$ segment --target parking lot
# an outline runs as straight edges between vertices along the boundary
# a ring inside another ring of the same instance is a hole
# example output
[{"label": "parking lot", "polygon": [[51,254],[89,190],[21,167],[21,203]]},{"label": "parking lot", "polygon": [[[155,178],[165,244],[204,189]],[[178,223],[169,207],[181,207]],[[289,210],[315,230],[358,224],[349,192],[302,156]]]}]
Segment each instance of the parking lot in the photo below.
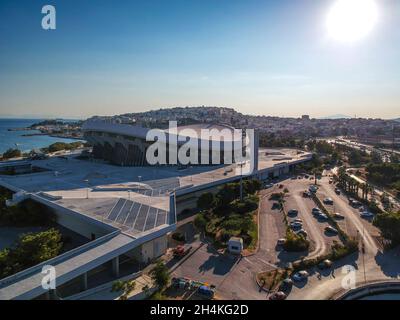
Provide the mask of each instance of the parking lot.
[{"label": "parking lot", "polygon": [[228,254],[221,254],[210,245],[206,244],[193,254],[190,258],[185,261],[176,269],[171,274],[172,277],[184,277],[193,280],[207,283],[211,285],[220,286],[225,277],[226,277],[238,261],[238,257],[232,256]]},{"label": "parking lot", "polygon": [[289,213],[292,208],[298,210],[298,215],[291,217],[289,216],[289,221],[293,221],[295,219],[301,219],[303,222],[303,228],[308,233],[308,237],[312,245],[309,256],[314,257],[329,250],[331,246],[335,241],[340,243],[340,240],[337,235],[325,230],[329,225],[328,220],[320,216],[312,214],[312,210],[317,207],[314,201],[310,198],[302,196],[304,191],[308,190],[309,186],[313,184],[313,181],[302,179],[296,180],[289,180],[286,187],[289,189],[289,193],[286,199],[285,207]]},{"label": "parking lot", "polygon": [[322,200],[329,196],[333,201],[333,205],[325,207],[332,213],[337,212],[343,215],[344,219],[338,221],[342,229],[349,235],[360,239],[364,237],[366,246],[373,250],[377,250],[377,240],[380,236],[380,232],[372,223],[373,218],[362,218],[361,213],[364,209],[363,207],[357,208],[352,207],[349,203],[349,198],[341,192],[340,195],[335,193],[335,186],[329,183],[329,177],[323,177],[320,183],[320,187],[318,191],[317,196]]},{"label": "parking lot", "polygon": [[[340,242],[338,235],[327,233],[325,228],[329,226],[328,222],[313,215],[311,210],[317,206],[311,197],[306,197],[302,194],[314,183],[313,179],[297,178],[280,181],[271,188],[263,190],[260,194],[259,225],[259,248],[254,254],[239,259],[227,254],[222,254],[213,249],[211,245],[205,245],[174,271],[172,277],[185,277],[215,285],[217,289],[217,296],[224,299],[266,299],[268,294],[260,289],[254,280],[257,273],[284,266],[303,257],[314,258],[329,251],[331,246],[335,241]],[[361,218],[359,210],[351,207],[346,196],[336,194],[334,185],[329,183],[330,178],[325,176],[318,183],[317,195],[322,202],[325,198],[331,198],[334,203],[324,205],[330,213],[340,212],[344,218],[337,220],[341,228],[351,236],[358,236],[365,239],[367,252],[375,253],[376,245],[375,238],[379,233],[370,221]],[[284,238],[286,233],[286,227],[282,211],[275,207],[276,201],[270,199],[271,194],[282,192],[288,188],[284,202],[285,212],[296,208],[297,214],[288,217],[289,222],[300,219],[302,223],[301,228],[307,232],[307,238],[311,241],[311,246],[308,252],[290,253],[285,251],[277,244],[279,239]],[[334,264],[335,268],[322,271],[311,270],[310,277],[318,283],[324,279],[335,279],[334,269],[342,263],[340,261]],[[295,282],[295,291],[310,287],[308,281]]]}]

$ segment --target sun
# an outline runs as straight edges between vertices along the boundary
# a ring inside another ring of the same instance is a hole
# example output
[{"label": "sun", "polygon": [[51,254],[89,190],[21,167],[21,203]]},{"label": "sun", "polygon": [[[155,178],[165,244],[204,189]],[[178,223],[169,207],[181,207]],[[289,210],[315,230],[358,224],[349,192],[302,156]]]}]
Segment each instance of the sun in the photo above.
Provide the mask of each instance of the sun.
[{"label": "sun", "polygon": [[375,0],[336,0],[328,14],[326,24],[328,32],[330,37],[338,41],[345,42],[354,42],[367,36],[372,31],[376,24],[378,19],[378,7]]}]

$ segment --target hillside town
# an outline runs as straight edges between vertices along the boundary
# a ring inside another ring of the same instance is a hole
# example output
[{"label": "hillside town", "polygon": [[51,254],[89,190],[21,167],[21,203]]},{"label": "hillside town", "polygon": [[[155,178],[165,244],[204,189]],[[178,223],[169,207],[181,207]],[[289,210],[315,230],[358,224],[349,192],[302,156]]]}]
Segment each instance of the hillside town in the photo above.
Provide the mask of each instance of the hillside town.
[{"label": "hillside town", "polygon": [[400,146],[400,122],[396,119],[392,120],[356,118],[320,119],[312,118],[308,115],[303,115],[298,118],[249,115],[243,114],[236,111],[232,108],[205,106],[198,107],[185,107],[165,108],[139,113],[131,113],[107,117],[96,116],[94,119],[102,119],[116,123],[133,124],[149,127],[168,127],[168,121],[178,121],[179,125],[202,123],[222,123],[230,125],[237,128],[250,128],[258,130],[260,133],[271,134],[281,138],[295,137],[304,139],[322,137],[345,136],[351,136],[357,138],[363,143],[391,145]]}]

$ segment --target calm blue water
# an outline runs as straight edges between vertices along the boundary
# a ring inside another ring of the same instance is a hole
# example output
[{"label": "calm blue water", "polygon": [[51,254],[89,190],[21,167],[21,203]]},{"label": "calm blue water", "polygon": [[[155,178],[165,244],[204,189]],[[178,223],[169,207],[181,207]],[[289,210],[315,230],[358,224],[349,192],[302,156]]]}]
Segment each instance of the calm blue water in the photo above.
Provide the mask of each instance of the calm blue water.
[{"label": "calm blue water", "polygon": [[65,142],[67,143],[76,141],[78,140],[69,139],[55,138],[47,136],[37,136],[25,137],[21,135],[32,133],[36,133],[40,132],[35,130],[25,131],[8,131],[8,129],[13,128],[19,128],[28,127],[33,124],[43,120],[39,119],[0,119],[0,153],[3,153],[10,148],[15,148],[18,143],[18,149],[24,152],[27,152],[33,149],[37,149],[49,146],[51,144],[57,142]]}]

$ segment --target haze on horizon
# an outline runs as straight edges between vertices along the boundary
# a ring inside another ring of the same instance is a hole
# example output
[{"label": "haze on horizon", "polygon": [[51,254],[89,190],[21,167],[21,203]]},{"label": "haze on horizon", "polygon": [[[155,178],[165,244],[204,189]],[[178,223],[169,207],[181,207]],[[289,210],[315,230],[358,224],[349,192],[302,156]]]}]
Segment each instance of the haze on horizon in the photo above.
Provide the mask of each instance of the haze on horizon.
[{"label": "haze on horizon", "polygon": [[[0,6],[0,117],[32,117],[83,118],[95,115],[110,115],[151,110],[163,107],[206,105],[232,107],[237,111],[246,114],[298,117],[305,113],[315,118],[339,114],[372,118],[399,118],[400,86],[400,5],[399,0],[377,0],[376,23],[363,27],[369,34],[352,33],[338,25],[338,19],[327,29],[328,14],[336,0],[231,0],[113,1],[109,0],[51,1],[57,10],[57,31],[44,31],[41,26],[43,0],[2,0]],[[347,22],[351,27],[353,16]]]}]

